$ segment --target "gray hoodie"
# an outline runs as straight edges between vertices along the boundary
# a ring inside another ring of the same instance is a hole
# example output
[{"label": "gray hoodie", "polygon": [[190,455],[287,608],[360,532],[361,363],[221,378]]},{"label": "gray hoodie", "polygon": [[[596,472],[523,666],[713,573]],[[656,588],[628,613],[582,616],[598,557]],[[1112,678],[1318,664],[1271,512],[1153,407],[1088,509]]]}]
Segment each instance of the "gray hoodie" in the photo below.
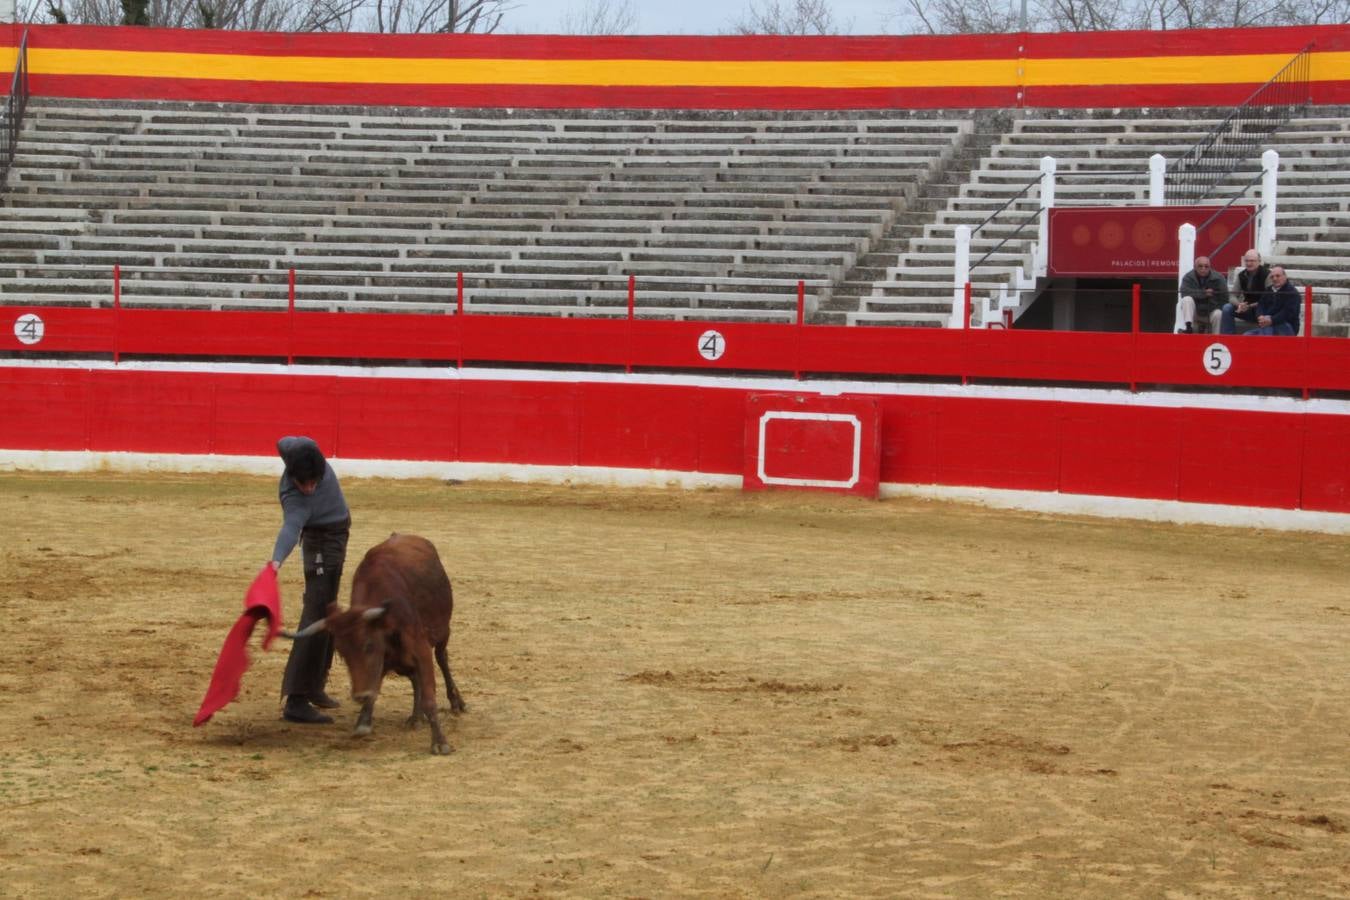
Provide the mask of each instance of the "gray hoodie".
[{"label": "gray hoodie", "polygon": [[[325,461],[324,471],[313,494],[307,495],[300,492],[288,474],[284,470],[279,483],[279,498],[283,512],[283,523],[276,539],[272,556],[273,561],[280,563],[286,559],[299,541],[301,530],[308,526],[331,526],[350,519],[350,513],[333,468]],[[301,436],[291,437],[280,438],[277,444],[278,453],[284,461],[288,461],[288,455],[301,446],[317,446],[311,438]]]}]

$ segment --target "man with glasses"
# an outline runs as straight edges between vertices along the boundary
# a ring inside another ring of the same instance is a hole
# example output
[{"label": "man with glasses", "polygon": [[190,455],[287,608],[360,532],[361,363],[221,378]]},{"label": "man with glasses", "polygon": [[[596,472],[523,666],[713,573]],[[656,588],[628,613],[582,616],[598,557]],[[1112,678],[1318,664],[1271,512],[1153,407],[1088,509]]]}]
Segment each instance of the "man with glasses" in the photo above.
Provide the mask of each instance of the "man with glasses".
[{"label": "man with glasses", "polygon": [[1221,323],[1221,334],[1236,334],[1236,319],[1254,322],[1256,327],[1245,333],[1251,335],[1295,336],[1299,331],[1301,298],[1298,290],[1288,280],[1285,270],[1282,266],[1271,266],[1267,287],[1254,305],[1243,300],[1236,305],[1226,304],[1222,312]]},{"label": "man with glasses", "polygon": [[1224,277],[1212,271],[1210,259],[1204,255],[1195,259],[1194,268],[1182,278],[1179,289],[1179,322],[1178,333],[1194,333],[1197,311],[1208,324],[1208,332],[1217,333],[1221,323],[1221,309],[1228,301],[1228,286]]}]

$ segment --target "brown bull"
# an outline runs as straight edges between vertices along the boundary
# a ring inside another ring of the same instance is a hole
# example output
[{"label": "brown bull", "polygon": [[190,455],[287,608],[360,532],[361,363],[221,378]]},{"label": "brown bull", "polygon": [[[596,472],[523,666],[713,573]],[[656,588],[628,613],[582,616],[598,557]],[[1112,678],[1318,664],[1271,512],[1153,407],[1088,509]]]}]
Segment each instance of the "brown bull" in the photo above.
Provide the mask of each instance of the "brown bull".
[{"label": "brown bull", "polygon": [[298,634],[284,633],[295,638],[326,629],[333,635],[335,648],[349,668],[353,698],[363,702],[353,734],[359,736],[371,733],[373,710],[385,673],[392,671],[408,677],[413,687],[413,710],[406,724],[411,727],[424,717],[432,730],[431,753],[447,754],[453,751],[444,736],[438,718],[433,653],[443,675],[451,711],[457,714],[467,709],[452,677],[446,654],[453,604],[452,587],[433,545],[422,536],[395,534],[367,552],[353,576],[351,605],[345,612],[332,603],[326,617]]}]

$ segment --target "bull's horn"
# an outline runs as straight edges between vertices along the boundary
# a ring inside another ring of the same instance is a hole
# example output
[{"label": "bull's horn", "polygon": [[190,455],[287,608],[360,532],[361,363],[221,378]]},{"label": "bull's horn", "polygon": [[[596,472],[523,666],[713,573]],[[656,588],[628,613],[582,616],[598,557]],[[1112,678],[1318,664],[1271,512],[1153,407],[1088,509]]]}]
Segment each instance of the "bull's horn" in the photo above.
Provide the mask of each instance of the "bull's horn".
[{"label": "bull's horn", "polygon": [[327,624],[325,619],[320,619],[298,632],[295,632],[283,629],[279,632],[283,637],[294,640],[311,636],[325,629]]},{"label": "bull's horn", "polygon": [[373,621],[381,617],[388,610],[383,606],[366,609],[363,611],[362,616],[363,620],[368,622]]}]

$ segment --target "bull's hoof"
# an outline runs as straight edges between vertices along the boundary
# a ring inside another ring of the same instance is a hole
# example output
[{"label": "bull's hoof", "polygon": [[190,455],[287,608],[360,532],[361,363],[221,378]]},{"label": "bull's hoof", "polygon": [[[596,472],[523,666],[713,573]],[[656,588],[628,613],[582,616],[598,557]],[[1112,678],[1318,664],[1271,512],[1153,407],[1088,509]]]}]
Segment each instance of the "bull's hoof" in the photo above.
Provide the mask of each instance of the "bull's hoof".
[{"label": "bull's hoof", "polygon": [[369,724],[358,724],[354,729],[352,733],[353,737],[363,737],[368,736],[373,732],[373,727]]},{"label": "bull's hoof", "polygon": [[409,716],[403,723],[405,728],[412,729],[416,728],[419,724],[423,717],[421,713],[417,713]]},{"label": "bull's hoof", "polygon": [[454,748],[447,743],[433,743],[431,747],[431,753],[434,755],[448,755],[454,752]]}]

